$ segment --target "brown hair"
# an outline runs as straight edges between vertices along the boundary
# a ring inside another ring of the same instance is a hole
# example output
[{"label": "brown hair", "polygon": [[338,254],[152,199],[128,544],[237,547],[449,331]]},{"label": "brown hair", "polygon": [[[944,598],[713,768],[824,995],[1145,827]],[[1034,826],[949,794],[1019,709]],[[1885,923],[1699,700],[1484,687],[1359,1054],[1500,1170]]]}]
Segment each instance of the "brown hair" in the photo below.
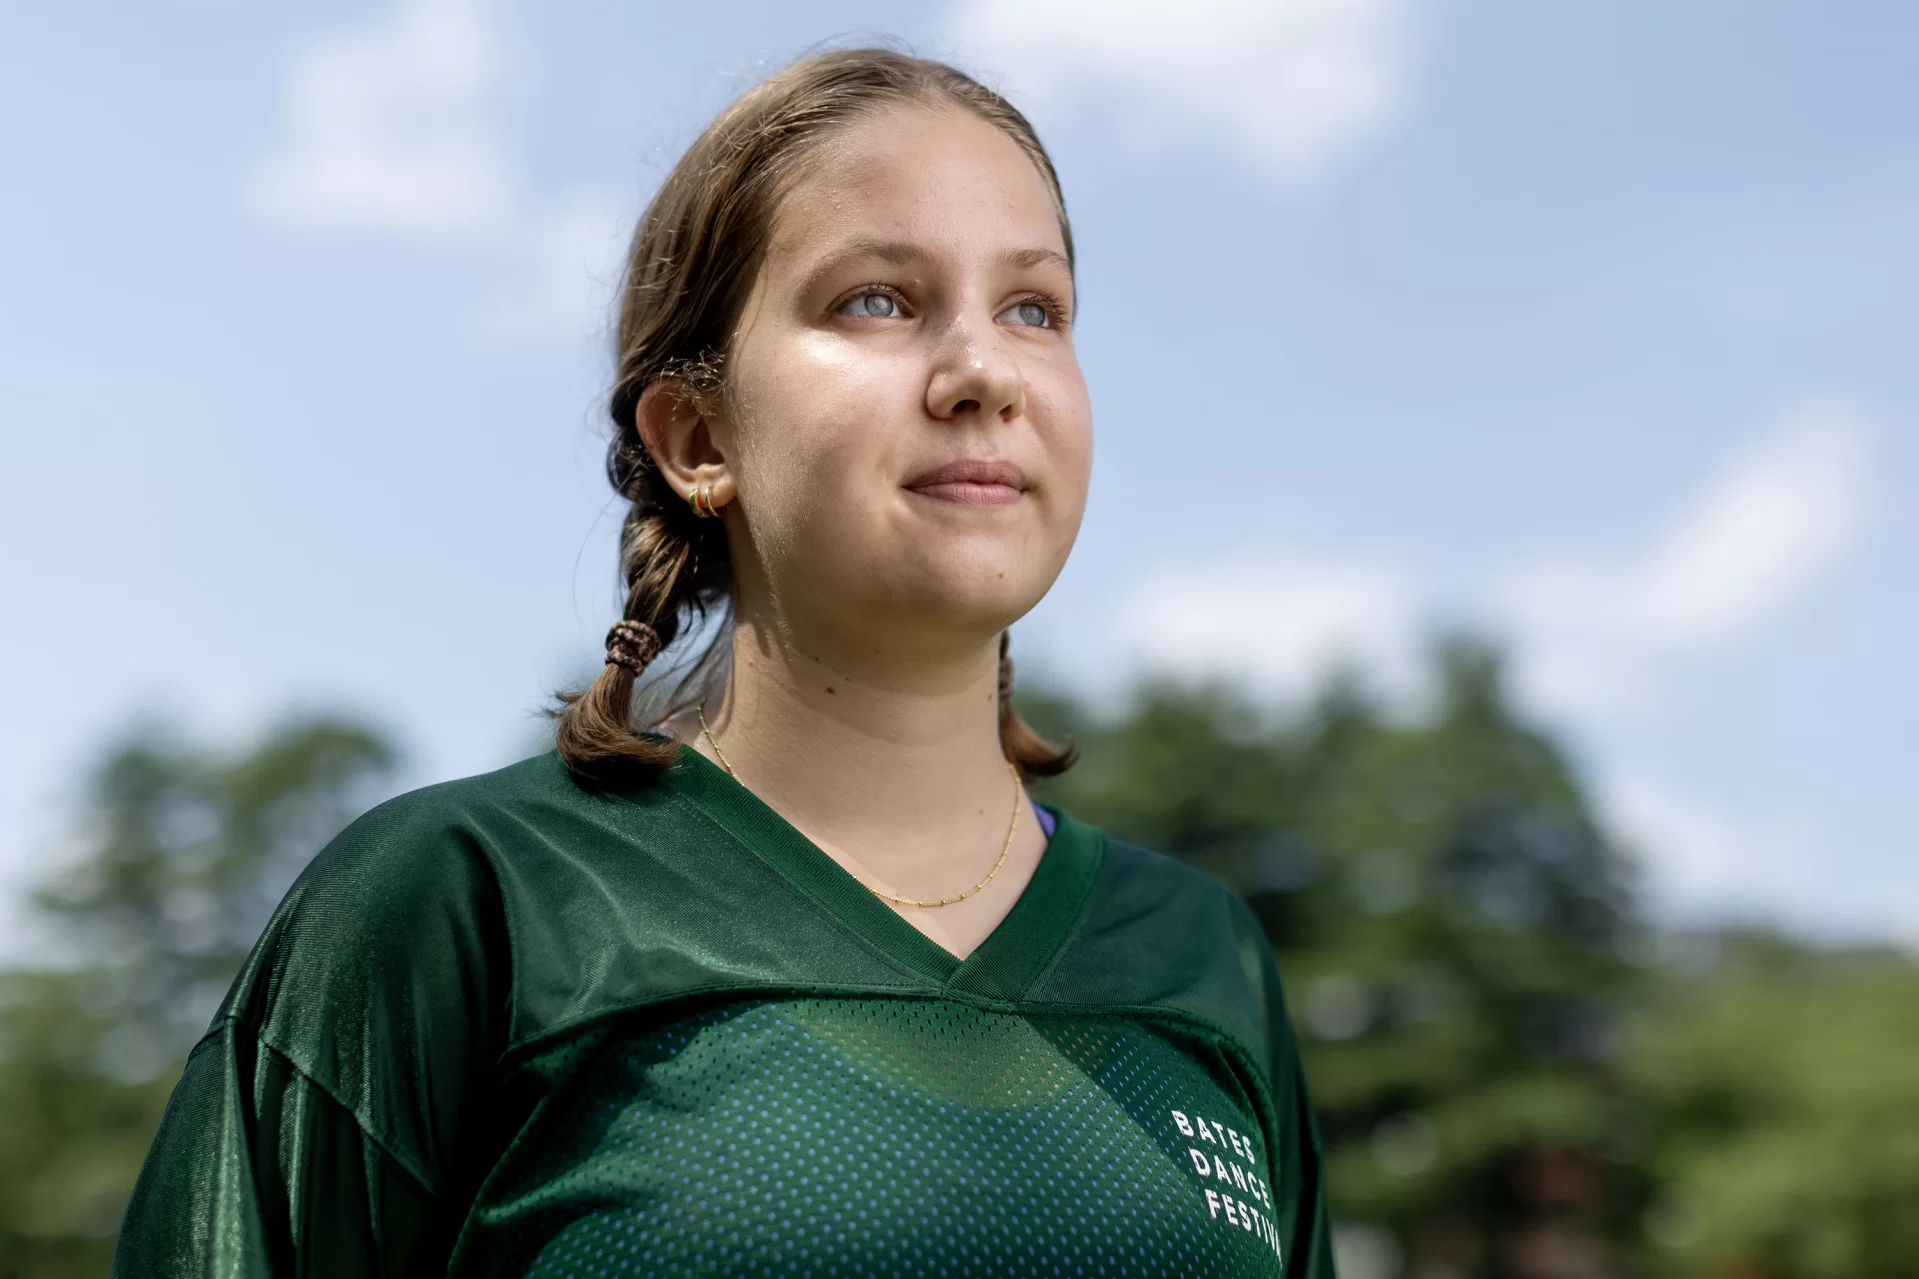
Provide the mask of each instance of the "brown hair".
[{"label": "brown hair", "polygon": [[[713,403],[724,395],[727,349],[761,263],[780,198],[800,164],[837,131],[886,108],[934,104],[964,109],[1000,129],[1028,154],[1054,194],[1069,262],[1074,253],[1056,170],[1028,120],[1001,96],[950,66],[886,49],[862,48],[823,52],[790,65],[735,100],[706,128],[673,168],[638,223],[626,263],[616,338],[616,377],[608,402],[614,431],[606,467],[613,488],[630,503],[620,536],[620,568],[626,591],[622,619],[650,627],[665,650],[691,625],[713,618],[721,624],[675,684],[650,681],[646,723],[658,723],[704,699],[730,657],[731,569],[722,521],[699,519],[665,482],[638,434],[635,411],[642,394],[656,379],[673,378],[691,395]],[[678,753],[674,742],[634,732],[635,661],[609,662],[586,689],[559,694],[555,743],[561,758],[577,780],[596,786],[623,786],[656,778]],[[1027,776],[1054,775],[1071,765],[1076,751],[1047,744],[1012,709],[1002,681],[1000,736],[1005,755]]]}]

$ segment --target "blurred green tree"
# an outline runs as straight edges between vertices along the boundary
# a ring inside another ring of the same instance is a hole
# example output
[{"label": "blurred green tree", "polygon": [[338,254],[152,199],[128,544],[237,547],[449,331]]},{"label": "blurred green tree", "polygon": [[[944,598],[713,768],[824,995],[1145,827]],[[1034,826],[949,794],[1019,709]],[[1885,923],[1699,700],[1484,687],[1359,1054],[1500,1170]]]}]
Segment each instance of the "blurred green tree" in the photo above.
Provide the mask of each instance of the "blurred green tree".
[{"label": "blurred green tree", "polygon": [[1649,1163],[1660,1189],[1647,1219],[1649,1271],[1667,1275],[1737,1275],[1752,1279],[1919,1276],[1919,973],[1912,956],[1889,949],[1820,950],[1764,932],[1743,931],[1692,940],[1703,954],[1679,965],[1631,1026],[1626,1057],[1631,1084],[1652,1115]]},{"label": "blurred green tree", "polygon": [[63,943],[83,961],[71,967],[0,974],[0,1242],[0,1279],[57,1279],[105,1275],[122,1209],[188,1048],[196,1040],[273,907],[307,859],[372,799],[393,768],[393,752],[378,734],[349,722],[312,718],[285,724],[242,753],[227,757],[183,742],[156,725],[141,726],[110,747],[84,784],[74,852],[39,894],[39,904],[60,927]]}]

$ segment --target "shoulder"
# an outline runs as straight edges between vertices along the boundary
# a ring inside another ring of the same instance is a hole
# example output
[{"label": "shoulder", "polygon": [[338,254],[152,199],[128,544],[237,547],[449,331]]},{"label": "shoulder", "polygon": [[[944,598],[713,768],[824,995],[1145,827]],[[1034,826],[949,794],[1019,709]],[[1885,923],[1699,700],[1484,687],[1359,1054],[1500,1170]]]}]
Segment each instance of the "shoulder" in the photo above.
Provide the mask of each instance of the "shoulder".
[{"label": "shoulder", "polygon": [[353,821],[318,852],[278,905],[225,999],[209,1039],[261,1046],[352,1115],[367,1133],[433,1186],[453,1175],[444,1161],[457,1142],[462,1116],[491,1085],[489,1073],[508,1036],[515,974],[496,846],[502,833],[560,795],[537,757],[498,771],[412,790],[379,804]]},{"label": "shoulder", "polygon": [[425,786],[390,798],[357,817],[319,851],[288,893],[276,923],[308,925],[357,921],[361,931],[386,923],[404,926],[426,911],[452,909],[489,896],[496,906],[516,881],[541,871],[542,852],[559,862],[605,843],[609,827],[632,828],[634,811],[657,801],[648,793],[610,795],[584,790],[572,780],[554,752],[549,751],[493,771]]},{"label": "shoulder", "polygon": [[292,886],[273,922],[282,928],[358,924],[364,927],[406,921],[424,907],[446,906],[485,890],[494,877],[489,854],[501,830],[523,821],[556,790],[542,775],[542,757],[535,757],[496,771],[426,786],[388,799],[354,819],[320,850]]},{"label": "shoulder", "polygon": [[546,824],[540,810],[568,802],[563,788],[575,790],[556,761],[541,755],[489,773],[422,787],[391,798],[362,814],[319,850],[275,910],[222,1007],[221,1015],[251,1027],[306,1069],[331,1014],[394,1013],[422,1005],[502,1007],[512,977],[499,851],[515,830]]},{"label": "shoulder", "polygon": [[533,826],[631,801],[630,797],[615,799],[582,789],[570,777],[554,752],[547,751],[493,771],[441,782],[406,792],[380,803],[350,824],[316,861],[347,858],[410,845],[431,846],[453,840],[488,845],[503,836],[510,838]]},{"label": "shoulder", "polygon": [[1108,836],[1099,871],[1071,939],[1034,993],[1038,997],[1062,1002],[1118,1004],[1148,1009],[1202,1022],[1238,1041],[1261,1066],[1269,1069],[1275,1027],[1268,1024],[1276,1004],[1277,982],[1270,945],[1259,922],[1237,893],[1212,875],[1162,853]]},{"label": "shoulder", "polygon": [[1236,915],[1245,910],[1243,900],[1219,878],[1188,863],[1158,851],[1118,839],[1108,834],[1102,876],[1105,893],[1130,903],[1151,904],[1160,909],[1178,912],[1191,911]]},{"label": "shoulder", "polygon": [[1261,925],[1240,895],[1215,876],[1169,855],[1107,836],[1106,855],[1089,904],[1090,921],[1100,927],[1124,921],[1128,931],[1156,935],[1169,942],[1184,938],[1204,942],[1196,952],[1218,961],[1229,952],[1235,964],[1241,964],[1250,949],[1269,956],[1270,947]]}]

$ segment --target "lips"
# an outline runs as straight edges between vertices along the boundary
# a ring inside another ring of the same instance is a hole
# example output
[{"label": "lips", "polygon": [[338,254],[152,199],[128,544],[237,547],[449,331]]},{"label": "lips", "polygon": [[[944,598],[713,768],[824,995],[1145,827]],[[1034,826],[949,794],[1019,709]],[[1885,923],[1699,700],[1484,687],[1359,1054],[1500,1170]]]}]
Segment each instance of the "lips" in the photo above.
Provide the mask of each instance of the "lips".
[{"label": "lips", "polygon": [[1030,485],[1022,470],[1008,460],[960,459],[935,468],[909,481],[904,487],[925,497],[969,505],[1001,505],[1016,502]]}]

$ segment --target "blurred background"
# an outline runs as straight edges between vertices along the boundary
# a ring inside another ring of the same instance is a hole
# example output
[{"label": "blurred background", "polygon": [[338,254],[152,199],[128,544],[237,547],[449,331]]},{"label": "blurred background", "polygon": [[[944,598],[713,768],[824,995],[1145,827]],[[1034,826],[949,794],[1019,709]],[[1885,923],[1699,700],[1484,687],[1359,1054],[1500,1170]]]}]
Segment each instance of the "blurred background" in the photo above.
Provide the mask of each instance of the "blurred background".
[{"label": "blurred background", "polygon": [[1919,358],[1919,8],[1889,0],[1582,0],[1501,7],[1442,0],[953,0],[945,4],[393,0],[289,6],[74,2],[0,12],[0,665],[0,1277],[103,1275],[121,1207],[183,1057],[289,878],[341,823],[387,794],[542,750],[544,697],[590,670],[615,607],[613,509],[599,471],[608,301],[630,223],[679,151],[718,108],[768,70],[824,41],[896,40],[975,70],[1030,111],[1058,158],[1081,249],[1081,346],[1100,433],[1093,501],[1075,558],[1050,599],[1014,632],[1024,706],[1085,751],[1051,796],[1120,834],[1193,860],[1245,892],[1273,936],[1323,1118],[1344,1279],[1875,1279],[1919,1273],[1919,859],[1911,831],[1919,748]]}]

